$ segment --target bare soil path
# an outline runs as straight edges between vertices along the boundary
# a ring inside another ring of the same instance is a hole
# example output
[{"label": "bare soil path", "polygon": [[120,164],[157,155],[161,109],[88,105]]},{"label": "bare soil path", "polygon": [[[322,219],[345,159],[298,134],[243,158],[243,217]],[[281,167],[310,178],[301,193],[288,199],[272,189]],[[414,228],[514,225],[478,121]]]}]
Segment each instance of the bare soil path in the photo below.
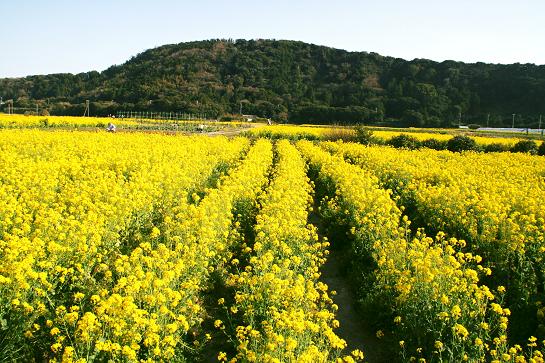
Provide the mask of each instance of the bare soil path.
[{"label": "bare soil path", "polygon": [[234,136],[236,136],[243,132],[247,131],[253,128],[262,127],[266,125],[260,124],[252,124],[248,126],[250,127],[246,127],[226,128],[221,130],[204,133],[203,134],[210,136],[218,136],[220,135],[229,137]]},{"label": "bare soil path", "polygon": [[[342,249],[336,247],[335,241],[330,241],[331,245],[329,250],[329,254],[325,264],[321,267],[321,281],[328,285],[330,291],[336,291],[336,295],[332,296],[333,301],[338,307],[336,314],[336,319],[341,323],[336,333],[347,342],[347,348],[344,354],[349,354],[352,350],[357,349],[361,350],[365,356],[364,361],[372,363],[394,362],[397,360],[387,351],[386,343],[376,337],[376,333],[370,325],[366,322],[365,313],[358,309],[358,305],[355,288],[346,273],[347,259],[347,253],[346,248]],[[321,219],[314,211],[309,217],[309,222],[318,227],[319,238],[323,239],[323,227]]]}]

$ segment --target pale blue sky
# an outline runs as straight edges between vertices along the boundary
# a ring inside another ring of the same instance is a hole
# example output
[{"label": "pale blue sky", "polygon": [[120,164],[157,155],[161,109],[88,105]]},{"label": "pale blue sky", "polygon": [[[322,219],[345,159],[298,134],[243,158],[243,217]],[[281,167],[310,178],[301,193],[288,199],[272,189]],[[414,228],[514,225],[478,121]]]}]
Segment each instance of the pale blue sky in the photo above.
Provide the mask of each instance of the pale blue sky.
[{"label": "pale blue sky", "polygon": [[214,38],[269,38],[299,40],[354,51],[367,51],[406,59],[426,58],[438,61],[449,59],[471,62],[511,63],[515,62],[545,64],[545,0],[459,0],[455,1],[425,0],[390,0],[374,1],[339,0],[335,1],[309,0],[252,1],[246,0],[221,1],[217,0],[185,1],[163,0],[148,1],[136,0],[99,0],[93,1],[71,0],[0,0],[0,77],[8,77],[65,72],[75,73],[93,70],[103,70],[111,65],[123,63],[132,56],[149,48],[166,44]]}]

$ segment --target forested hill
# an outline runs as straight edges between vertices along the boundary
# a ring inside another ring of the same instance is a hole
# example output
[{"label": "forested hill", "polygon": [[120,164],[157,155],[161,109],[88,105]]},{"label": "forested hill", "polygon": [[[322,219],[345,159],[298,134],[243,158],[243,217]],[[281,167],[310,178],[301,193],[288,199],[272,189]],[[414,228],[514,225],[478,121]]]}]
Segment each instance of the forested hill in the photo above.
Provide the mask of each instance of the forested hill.
[{"label": "forested hill", "polygon": [[437,62],[421,59],[410,61],[363,52],[352,52],[293,41],[259,40],[209,40],[168,45],[145,51],[121,65],[113,66],[104,71],[76,74],[56,74],[0,79],[0,95],[4,100],[13,99],[14,107],[21,109],[38,107],[54,114],[83,115],[85,99],[91,100],[91,115],[104,115],[123,110],[144,111],[166,111],[204,113],[216,117],[228,114],[251,114],[283,121],[314,123],[358,123],[415,126],[444,126],[473,123],[493,126],[510,125],[515,114],[517,126],[535,126],[540,114],[545,115],[545,67],[528,64],[503,65],[478,63],[473,64],[451,61]]}]

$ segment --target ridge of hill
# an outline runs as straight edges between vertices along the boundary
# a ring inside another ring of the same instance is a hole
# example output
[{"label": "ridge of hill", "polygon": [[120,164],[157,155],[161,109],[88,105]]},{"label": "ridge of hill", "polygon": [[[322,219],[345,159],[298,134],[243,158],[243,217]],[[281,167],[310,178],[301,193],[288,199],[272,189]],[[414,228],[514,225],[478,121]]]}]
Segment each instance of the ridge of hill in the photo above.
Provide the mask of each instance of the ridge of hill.
[{"label": "ridge of hill", "polygon": [[452,126],[460,122],[494,126],[510,126],[515,113],[517,126],[535,127],[541,114],[545,115],[545,65],[517,64],[506,65],[449,61],[439,62],[423,59],[406,60],[364,52],[353,52],[296,41],[280,40],[233,40],[217,39],[166,45],[144,51],[121,65],[115,65],[102,72],[95,71],[77,74],[54,74],[0,79],[0,95],[4,100],[13,99],[15,108],[40,108],[56,115],[83,115],[86,99],[91,100],[91,115],[108,115],[124,110],[199,113],[213,117],[240,112],[285,121],[308,123],[359,123],[427,127]]}]

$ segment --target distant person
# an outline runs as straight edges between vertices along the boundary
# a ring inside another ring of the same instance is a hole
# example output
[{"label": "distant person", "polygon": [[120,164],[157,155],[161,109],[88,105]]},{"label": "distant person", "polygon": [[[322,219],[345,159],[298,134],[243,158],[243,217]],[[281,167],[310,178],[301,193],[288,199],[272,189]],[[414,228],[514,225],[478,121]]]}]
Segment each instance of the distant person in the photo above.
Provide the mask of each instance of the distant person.
[{"label": "distant person", "polygon": [[111,123],[108,123],[107,131],[110,132],[116,132],[116,126],[110,122]]}]

